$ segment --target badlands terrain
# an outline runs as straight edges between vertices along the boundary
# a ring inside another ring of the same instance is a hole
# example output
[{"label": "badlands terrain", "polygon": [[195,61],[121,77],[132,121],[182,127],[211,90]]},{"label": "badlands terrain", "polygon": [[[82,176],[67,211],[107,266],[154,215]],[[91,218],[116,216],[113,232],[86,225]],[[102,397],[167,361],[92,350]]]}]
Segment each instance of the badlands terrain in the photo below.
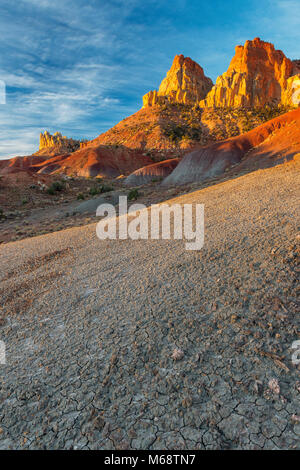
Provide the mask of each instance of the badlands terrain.
[{"label": "badlands terrain", "polygon": [[[298,367],[292,364],[292,343],[299,338],[299,313],[297,301],[297,273],[299,258],[299,161],[261,170],[176,198],[173,203],[205,203],[205,244],[201,251],[187,252],[183,241],[132,241],[100,241],[96,236],[94,224],[6,244],[0,251],[2,311],[1,332],[7,344],[7,366],[1,368],[1,448],[68,449],[299,449],[300,428],[299,405],[300,384]],[[183,350],[184,356],[176,362],[171,356],[176,348]]]},{"label": "badlands terrain", "polygon": [[[237,48],[228,69],[213,83],[198,63],[181,55],[177,56],[158,90],[152,90],[143,97],[143,108],[94,139],[79,141],[58,133],[41,132],[39,149],[32,155],[0,160],[0,255],[1,277],[0,333],[6,344],[6,364],[0,366],[0,449],[300,449],[300,366],[292,360],[292,343],[299,339],[299,279],[300,61],[289,59],[271,44],[256,38]],[[184,240],[99,240],[96,235],[96,208],[103,202],[112,203],[117,209],[120,194],[149,207],[154,203],[205,204],[205,241],[201,251],[186,251]]]}]

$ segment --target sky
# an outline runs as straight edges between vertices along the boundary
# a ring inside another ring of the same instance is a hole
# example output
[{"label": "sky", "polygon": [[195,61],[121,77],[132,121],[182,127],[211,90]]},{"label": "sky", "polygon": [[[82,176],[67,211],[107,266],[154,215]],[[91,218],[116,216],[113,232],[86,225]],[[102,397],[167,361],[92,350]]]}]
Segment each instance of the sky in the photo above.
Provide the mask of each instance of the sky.
[{"label": "sky", "polygon": [[150,90],[158,88],[176,54],[183,54],[198,62],[213,81],[227,69],[234,52],[235,46],[255,37],[271,42],[291,59],[300,59],[300,0],[97,0],[0,0],[0,159],[33,153],[38,149],[40,132],[47,130],[51,133],[59,131],[64,135],[75,138],[94,138],[137,110],[142,106],[142,96]]}]

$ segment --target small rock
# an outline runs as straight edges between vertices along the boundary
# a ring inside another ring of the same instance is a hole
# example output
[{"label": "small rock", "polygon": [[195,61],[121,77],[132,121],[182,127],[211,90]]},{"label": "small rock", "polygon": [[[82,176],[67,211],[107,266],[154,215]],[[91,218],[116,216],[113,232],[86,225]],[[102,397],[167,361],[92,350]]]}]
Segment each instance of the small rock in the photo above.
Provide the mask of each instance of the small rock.
[{"label": "small rock", "polygon": [[172,354],[172,359],[176,361],[177,361],[182,359],[184,355],[184,353],[181,349],[175,348]]},{"label": "small rock", "polygon": [[296,423],[300,423],[300,416],[299,416],[295,414],[294,413],[291,417],[291,420]]},{"label": "small rock", "polygon": [[263,385],[261,381],[257,380],[255,380],[254,385],[254,390],[256,394],[261,395],[262,395],[263,389]]},{"label": "small rock", "polygon": [[279,383],[277,379],[273,378],[274,379],[270,379],[268,383],[268,387],[271,391],[277,395],[281,394],[280,393],[280,388]]}]

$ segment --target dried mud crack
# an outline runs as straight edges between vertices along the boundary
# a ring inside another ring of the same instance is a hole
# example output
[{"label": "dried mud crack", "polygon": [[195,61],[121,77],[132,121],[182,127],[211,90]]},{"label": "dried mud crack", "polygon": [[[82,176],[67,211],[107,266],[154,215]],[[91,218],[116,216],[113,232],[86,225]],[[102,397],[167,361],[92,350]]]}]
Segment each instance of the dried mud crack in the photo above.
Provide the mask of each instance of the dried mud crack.
[{"label": "dried mud crack", "polygon": [[[6,365],[0,365],[0,448],[65,449],[299,449],[300,425],[300,386],[299,367],[292,363],[292,343],[299,338],[299,193],[299,163],[262,170],[176,198],[177,203],[199,202],[205,204],[205,243],[202,251],[188,252],[181,240],[117,241],[98,241],[94,224],[3,245],[0,250],[2,311],[0,338],[6,345]],[[172,355],[176,349],[183,352],[176,361]],[[18,298],[27,303],[18,304]]]}]

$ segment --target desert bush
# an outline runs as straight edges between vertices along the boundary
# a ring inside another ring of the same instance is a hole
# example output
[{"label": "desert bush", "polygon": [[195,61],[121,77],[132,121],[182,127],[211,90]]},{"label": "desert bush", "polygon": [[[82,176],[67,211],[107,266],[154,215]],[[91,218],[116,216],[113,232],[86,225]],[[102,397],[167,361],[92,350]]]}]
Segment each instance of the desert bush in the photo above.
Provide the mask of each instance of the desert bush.
[{"label": "desert bush", "polygon": [[47,189],[47,193],[51,195],[53,195],[57,192],[59,192],[65,189],[65,183],[62,181],[54,181]]},{"label": "desert bush", "polygon": [[139,194],[138,190],[136,189],[132,189],[128,194],[128,200],[136,200],[138,198]]},{"label": "desert bush", "polygon": [[93,196],[104,193],[112,191],[114,188],[110,186],[106,185],[97,185],[99,186],[94,186],[90,188],[89,193],[92,197]]},{"label": "desert bush", "polygon": [[100,187],[94,186],[95,187],[91,187],[89,191],[89,194],[92,196],[96,195],[101,193],[101,191]]},{"label": "desert bush", "polygon": [[101,193],[105,193],[108,192],[113,191],[114,188],[112,186],[106,185],[102,185],[101,188]]}]

